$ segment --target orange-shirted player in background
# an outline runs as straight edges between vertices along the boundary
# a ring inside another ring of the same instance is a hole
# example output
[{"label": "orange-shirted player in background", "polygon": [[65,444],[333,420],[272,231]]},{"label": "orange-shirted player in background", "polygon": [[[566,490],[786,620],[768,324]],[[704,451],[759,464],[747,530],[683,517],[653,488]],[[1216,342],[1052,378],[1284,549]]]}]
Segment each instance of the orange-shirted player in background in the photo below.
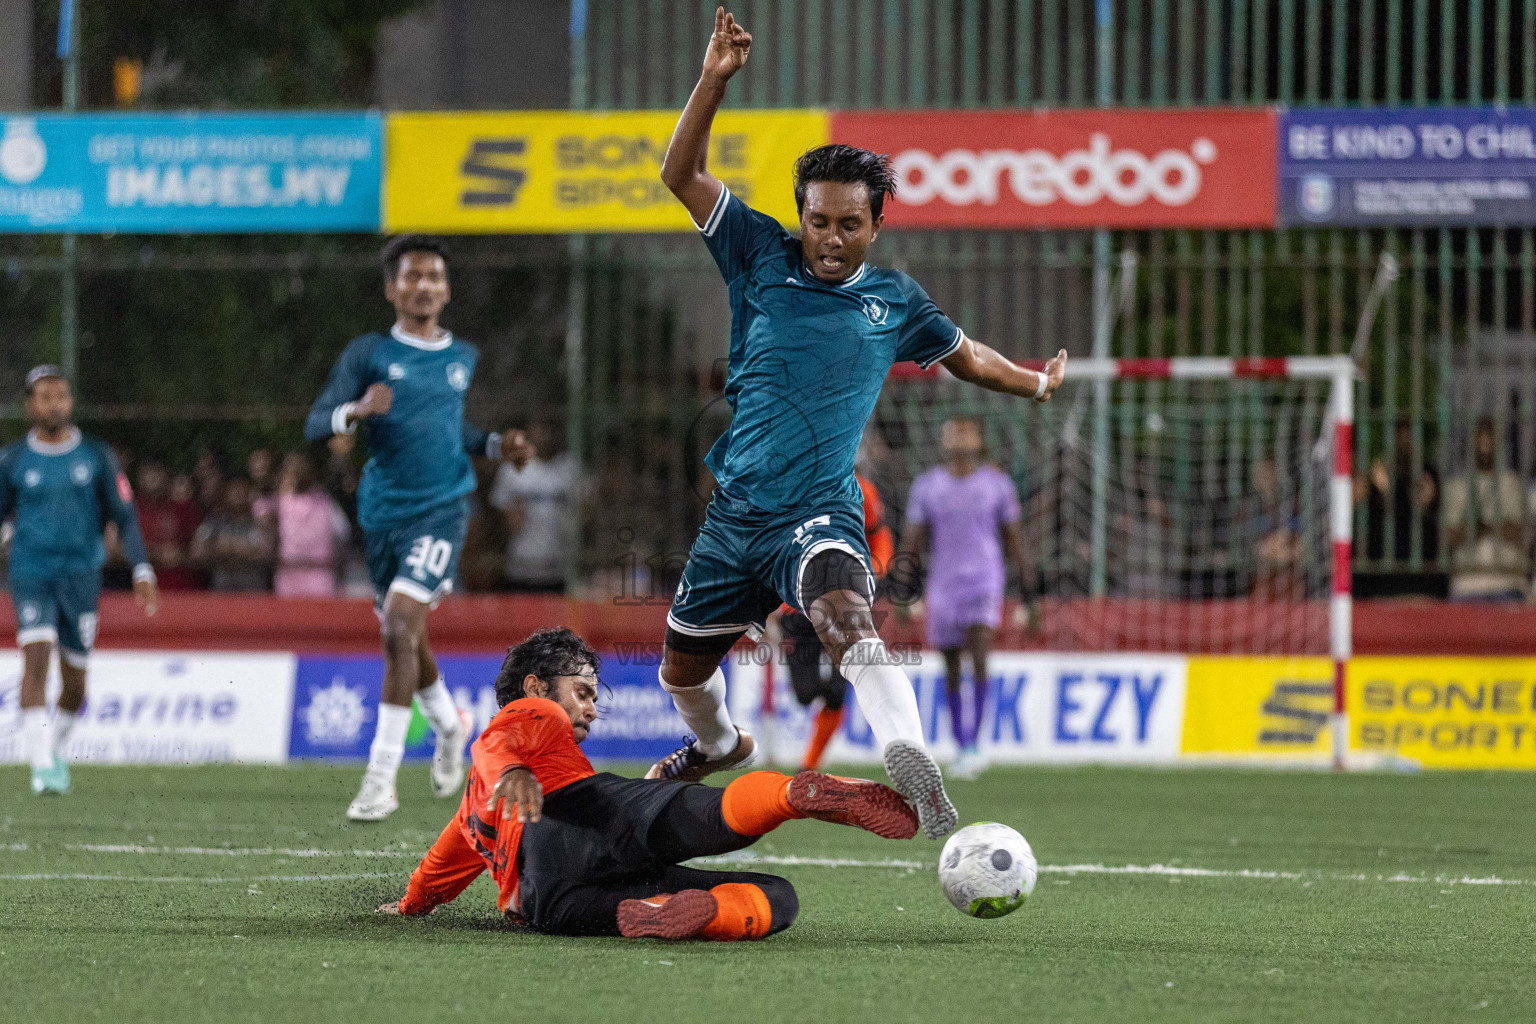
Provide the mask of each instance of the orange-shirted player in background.
[{"label": "orange-shirted player in background", "polygon": [[[847,682],[824,657],[825,651],[812,621],[804,614],[784,604],[777,613],[784,640],[785,659],[793,689],[800,704],[808,708],[819,698],[823,704],[815,717],[814,730],[803,759],[804,769],[815,769],[820,765],[824,752],[842,721]],[[869,547],[876,582],[885,575],[894,553],[893,533],[885,520],[883,503],[875,485],[862,474],[855,474],[862,493],[865,537]]]},{"label": "orange-shirted player in background", "polygon": [[384,913],[418,916],[454,899],[481,873],[489,870],[498,887],[498,909],[538,931],[553,934],[728,940],[758,939],[788,927],[799,911],[794,889],[786,879],[760,873],[708,871],[680,866],[680,861],[743,849],[788,820],[808,817],[860,827],[889,838],[911,838],[919,827],[916,813],[894,789],[872,782],[805,771],[791,778],[774,771],[750,772],[721,789],[696,783],[625,778],[595,771],[579,748],[597,715],[599,657],[575,632],[562,628],[541,630],[509,651],[495,684],[500,710],[472,747],[472,769],[460,809],[412,875],[404,898],[378,908]]}]

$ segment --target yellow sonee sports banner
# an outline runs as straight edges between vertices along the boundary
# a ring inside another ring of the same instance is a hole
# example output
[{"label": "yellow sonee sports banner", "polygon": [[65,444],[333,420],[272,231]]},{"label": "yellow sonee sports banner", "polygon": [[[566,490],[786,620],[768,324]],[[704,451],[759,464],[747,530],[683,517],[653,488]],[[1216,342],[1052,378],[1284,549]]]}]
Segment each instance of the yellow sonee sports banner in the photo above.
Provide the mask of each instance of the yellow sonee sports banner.
[{"label": "yellow sonee sports banner", "polygon": [[[383,220],[384,230],[463,233],[677,232],[693,230],[688,214],[660,181],[660,167],[679,111],[606,112],[392,113],[386,120],[387,171],[385,179]],[[711,132],[709,167],[738,197],[789,226],[798,222],[792,191],[792,165],[801,152],[829,141],[829,115],[815,110],[765,110],[720,113]]]},{"label": "yellow sonee sports banner", "polygon": [[[1348,663],[1346,692],[1352,752],[1396,756],[1432,768],[1536,769],[1536,659],[1460,657],[1356,657]],[[1327,658],[1194,658],[1189,659],[1182,752],[1186,757],[1325,760],[1329,753],[1328,715],[1332,705],[1331,666]]]}]

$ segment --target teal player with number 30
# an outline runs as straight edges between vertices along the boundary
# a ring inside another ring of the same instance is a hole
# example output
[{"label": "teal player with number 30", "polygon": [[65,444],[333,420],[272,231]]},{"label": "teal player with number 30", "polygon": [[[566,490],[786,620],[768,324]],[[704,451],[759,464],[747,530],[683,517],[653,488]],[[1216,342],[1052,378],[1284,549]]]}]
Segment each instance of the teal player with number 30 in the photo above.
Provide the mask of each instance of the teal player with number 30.
[{"label": "teal player with number 30", "polygon": [[663,181],[689,211],[727,284],[733,317],[725,394],[734,418],[706,460],[718,484],[669,614],[660,682],[695,735],[651,769],[651,776],[691,780],[751,761],[754,740],[730,721],[720,660],[743,634],[758,628],[782,600],[809,616],[832,662],[851,683],[894,786],[917,810],[924,832],[935,839],[953,830],[957,819],[935,762],[926,750],[914,687],[872,626],[873,583],[854,466],[859,441],[895,362],[941,363],[953,376],[986,388],[1044,402],[1062,381],[1066,360],[1064,349],[1037,374],[964,335],[906,273],[872,266],[864,257],[883,225],[883,203],[897,183],[886,157],[847,145],[826,145],[804,153],[794,168],[800,239],[732,194],[706,167],[710,129],[730,79],[747,62],[752,37],[720,7],[699,81],[677,125],[661,170]]},{"label": "teal player with number 30", "polygon": [[449,694],[427,640],[427,614],[451,588],[467,528],[466,496],[476,488],[471,456],[505,460],[521,468],[532,452],[521,431],[490,435],[464,422],[464,400],[478,360],[478,349],[440,327],[438,320],[450,297],[446,250],[435,238],[407,235],[390,240],[382,253],[386,295],[398,316],[389,334],[371,333],[353,340],[342,353],[307,419],[306,436],[312,441],[352,432],[365,423],[370,456],[358,491],[359,514],[380,620],[385,667],[381,702],[364,782],[346,814],[353,821],[379,821],[397,809],[396,779],[415,699],[437,736],[430,780],[434,796],[456,796],[464,775],[463,756],[470,723]]}]

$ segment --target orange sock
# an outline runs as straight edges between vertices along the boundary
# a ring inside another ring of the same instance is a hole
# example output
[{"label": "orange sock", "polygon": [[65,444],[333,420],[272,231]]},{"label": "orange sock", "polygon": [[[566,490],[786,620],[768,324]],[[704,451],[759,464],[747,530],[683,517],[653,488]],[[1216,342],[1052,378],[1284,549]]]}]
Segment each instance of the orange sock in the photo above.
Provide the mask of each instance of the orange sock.
[{"label": "orange sock", "polygon": [[756,836],[768,833],[786,821],[806,817],[790,806],[787,795],[789,778],[781,773],[770,771],[754,771],[733,780],[724,790],[722,806],[723,817],[728,827],[741,835]]},{"label": "orange sock", "polygon": [[[709,892],[717,898],[719,909],[715,918],[703,931],[702,937],[714,941],[756,940],[766,936],[772,924],[771,908],[766,895],[758,885],[746,883],[728,883],[713,887]],[[758,772],[758,775],[775,773]]]},{"label": "orange sock", "polygon": [[804,769],[814,769],[818,767],[826,748],[835,734],[842,721],[842,710],[823,708],[816,717],[814,734],[807,748],[803,764]]}]

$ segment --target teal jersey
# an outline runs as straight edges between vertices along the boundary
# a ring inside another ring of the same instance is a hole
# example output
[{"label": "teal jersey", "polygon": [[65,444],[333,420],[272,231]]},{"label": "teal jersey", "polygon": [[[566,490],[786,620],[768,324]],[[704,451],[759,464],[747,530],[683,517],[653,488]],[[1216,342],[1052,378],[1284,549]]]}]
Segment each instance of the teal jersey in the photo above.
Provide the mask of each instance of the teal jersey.
[{"label": "teal jersey", "polygon": [[890,369],[896,362],[913,361],[925,368],[955,352],[963,334],[912,279],[902,272],[865,264],[839,285],[823,283],[805,266],[801,244],[774,219],[751,209],[722,186],[721,196],[700,231],[727,284],[733,314],[725,395],[734,415],[730,426],[705,458],[720,487],[733,498],[770,512],[802,508],[828,500],[861,501],[853,469],[860,440]]},{"label": "teal jersey", "polygon": [[472,492],[477,484],[469,455],[499,457],[500,436],[486,433],[464,423],[464,401],[479,357],[476,347],[449,335],[437,340],[418,339],[395,327],[390,334],[371,333],[353,340],[342,352],[306,421],[306,438],[318,441],[356,428],[346,424],[346,414],[372,383],[385,383],[394,391],[390,412],[363,420],[370,455],[359,488],[359,522],[365,530],[380,530],[399,525]]},{"label": "teal jersey", "polygon": [[10,555],[11,579],[46,580],[100,570],[106,556],[102,533],[107,520],[115,523],[137,578],[149,574],[148,558],[132,500],[132,489],[107,445],[74,430],[70,438],[58,444],[44,444],[33,434],[0,450],[0,521],[15,515],[15,532]]}]

